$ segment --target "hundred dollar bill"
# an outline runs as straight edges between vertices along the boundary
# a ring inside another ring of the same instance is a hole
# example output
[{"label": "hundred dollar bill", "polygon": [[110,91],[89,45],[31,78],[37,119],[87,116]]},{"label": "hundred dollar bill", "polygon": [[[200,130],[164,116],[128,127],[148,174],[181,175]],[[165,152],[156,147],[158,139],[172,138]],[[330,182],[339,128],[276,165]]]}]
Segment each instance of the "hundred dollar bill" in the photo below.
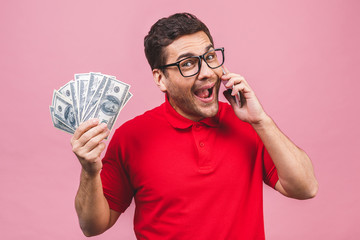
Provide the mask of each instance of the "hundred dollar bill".
[{"label": "hundred dollar bill", "polygon": [[111,78],[116,79],[116,77],[112,75],[102,74],[103,75],[107,77],[107,78]]},{"label": "hundred dollar bill", "polygon": [[71,95],[70,82],[67,83],[58,90],[58,92],[62,94],[63,96],[67,98],[67,100],[71,101]]},{"label": "hundred dollar bill", "polygon": [[74,79],[62,86],[58,91],[54,91],[50,112],[53,123],[55,127],[63,131],[73,134],[80,123],[94,117],[99,118],[101,122],[105,122],[108,124],[108,128],[111,130],[120,112],[132,96],[132,95],[129,91],[130,85],[117,80],[114,76],[98,73],[100,72],[92,72],[90,73],[82,73],[74,75]]},{"label": "hundred dollar bill", "polygon": [[98,73],[100,77],[100,75],[102,75],[106,77],[106,79],[103,79],[98,82],[97,88],[95,92],[92,97],[92,100],[87,104],[89,105],[85,106],[90,108],[87,108],[86,113],[84,109],[81,117],[81,121],[85,121],[93,117],[94,114],[96,110],[97,102],[98,98],[100,98],[102,93],[103,87],[106,82],[103,82],[103,81],[108,79],[109,78],[117,79],[116,78],[115,76]]},{"label": "hundred dollar bill", "polygon": [[75,115],[72,103],[62,96],[61,94],[56,91],[54,91],[53,101],[54,117],[58,120],[64,124],[69,128],[75,131],[78,126]]},{"label": "hundred dollar bill", "polygon": [[91,72],[89,82],[87,88],[84,107],[85,107],[85,110],[83,110],[83,117],[84,117],[86,112],[88,112],[88,107],[92,108],[92,105],[91,107],[89,106],[93,96],[97,90],[100,83],[105,79],[107,79],[107,77],[100,73],[95,73]]},{"label": "hundred dollar bill", "polygon": [[56,118],[54,116],[54,107],[52,106],[50,106],[50,112],[52,120],[54,127],[71,134],[74,134],[74,130],[69,127],[60,121]]},{"label": "hundred dollar bill", "polygon": [[90,74],[91,73],[80,73],[78,74],[74,74],[74,80],[76,83],[77,87],[77,91],[78,91],[77,93],[79,96],[80,92],[80,80],[87,80],[88,82]]},{"label": "hundred dollar bill", "polygon": [[133,95],[129,92],[128,92],[125,98],[123,105],[121,107],[120,112],[123,108],[127,103]]},{"label": "hundred dollar bill", "polygon": [[72,103],[75,116],[77,124],[78,123],[80,123],[79,113],[79,109],[78,98],[76,85],[75,81],[70,81],[70,91]]},{"label": "hundred dollar bill", "polygon": [[75,81],[77,84],[78,96],[79,114],[79,122],[82,122],[83,114],[85,106],[87,90],[88,85],[90,78],[90,73],[83,73],[81,74],[75,74],[74,77]]},{"label": "hundred dollar bill", "polygon": [[94,114],[94,117],[99,119],[101,122],[105,122],[110,130],[111,130],[119,113],[121,109],[124,104],[130,85],[119,81],[115,79],[109,78],[104,88],[103,94],[98,102],[98,105]]},{"label": "hundred dollar bill", "polygon": [[[87,109],[86,109],[84,114],[83,121],[85,121],[93,117],[93,115],[96,109],[95,109],[98,103],[98,102],[102,95],[104,90],[104,88],[108,79],[105,75],[104,78],[100,80],[100,82],[96,85],[98,85],[97,88],[88,104]],[[90,82],[89,83],[90,85]]]},{"label": "hundred dollar bill", "polygon": [[[97,104],[95,105],[94,105],[92,109],[88,112],[86,117],[84,117],[83,121],[85,121],[91,118],[94,118],[95,116],[95,114],[99,105]],[[132,95],[129,91],[125,98],[123,102],[121,108],[120,106],[120,111],[121,111],[128,101],[132,96]],[[116,117],[115,120],[116,122]]]}]

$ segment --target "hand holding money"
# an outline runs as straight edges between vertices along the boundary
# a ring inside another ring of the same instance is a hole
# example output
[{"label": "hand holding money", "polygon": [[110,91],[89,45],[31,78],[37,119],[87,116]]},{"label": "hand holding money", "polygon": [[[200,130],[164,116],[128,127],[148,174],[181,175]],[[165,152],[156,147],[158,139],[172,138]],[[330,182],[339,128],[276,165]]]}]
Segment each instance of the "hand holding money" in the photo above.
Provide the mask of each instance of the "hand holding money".
[{"label": "hand holding money", "polygon": [[50,107],[50,111],[53,123],[55,127],[68,133],[73,134],[81,123],[93,118],[99,119],[99,123],[103,123],[107,124],[108,129],[111,130],[121,110],[132,96],[132,95],[129,91],[130,85],[127,84],[116,79],[115,77],[104,74],[90,72],[92,73],[74,74],[74,80],[67,83],[58,90],[54,90],[52,104]]},{"label": "hand holding money", "polygon": [[88,176],[94,176],[99,173],[102,167],[102,164],[100,156],[106,145],[103,141],[109,135],[110,131],[105,123],[99,124],[99,119],[90,119],[79,126],[75,132],[71,140],[72,149],[82,165],[82,169],[86,172]]}]

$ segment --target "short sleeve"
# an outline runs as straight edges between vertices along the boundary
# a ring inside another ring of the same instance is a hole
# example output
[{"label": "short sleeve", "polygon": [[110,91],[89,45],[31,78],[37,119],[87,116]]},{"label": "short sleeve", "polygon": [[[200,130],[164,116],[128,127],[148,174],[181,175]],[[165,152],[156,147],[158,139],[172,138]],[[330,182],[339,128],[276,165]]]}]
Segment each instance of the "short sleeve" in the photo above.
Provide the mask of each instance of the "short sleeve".
[{"label": "short sleeve", "polygon": [[276,184],[279,178],[278,177],[277,170],[269,154],[260,138],[257,135],[258,145],[257,143],[258,149],[258,153],[260,153],[261,158],[263,165],[263,181],[268,185],[273,188],[275,188],[275,184]]},{"label": "short sleeve", "polygon": [[113,136],[109,144],[105,155],[102,161],[103,167],[101,173],[101,178],[103,187],[103,191],[106,198],[111,209],[112,209],[121,213],[125,211],[131,203],[133,195],[133,189],[130,183],[129,177],[123,162],[123,158],[121,150],[120,134],[118,129]]}]

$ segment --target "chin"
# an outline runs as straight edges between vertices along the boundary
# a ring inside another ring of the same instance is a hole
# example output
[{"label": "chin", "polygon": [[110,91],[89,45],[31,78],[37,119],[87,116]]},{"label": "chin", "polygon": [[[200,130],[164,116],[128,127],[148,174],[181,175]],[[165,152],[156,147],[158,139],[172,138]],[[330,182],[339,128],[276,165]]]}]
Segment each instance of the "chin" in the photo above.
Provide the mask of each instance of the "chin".
[{"label": "chin", "polygon": [[201,111],[203,117],[205,118],[217,116],[215,115],[218,113],[219,107],[218,101],[216,101],[207,108]]}]

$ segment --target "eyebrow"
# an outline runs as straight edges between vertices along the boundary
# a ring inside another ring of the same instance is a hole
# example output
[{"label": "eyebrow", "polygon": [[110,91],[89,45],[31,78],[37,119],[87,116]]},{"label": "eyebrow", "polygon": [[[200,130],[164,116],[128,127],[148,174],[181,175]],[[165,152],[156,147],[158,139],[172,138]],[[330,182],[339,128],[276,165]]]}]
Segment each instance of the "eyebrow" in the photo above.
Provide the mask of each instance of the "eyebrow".
[{"label": "eyebrow", "polygon": [[[184,58],[191,57],[195,56],[195,54],[191,52],[189,52],[187,53],[181,54],[176,60],[176,61],[180,61],[179,60]],[[211,44],[209,45],[205,48],[205,52],[209,51],[212,47],[213,49],[213,45]]]}]

